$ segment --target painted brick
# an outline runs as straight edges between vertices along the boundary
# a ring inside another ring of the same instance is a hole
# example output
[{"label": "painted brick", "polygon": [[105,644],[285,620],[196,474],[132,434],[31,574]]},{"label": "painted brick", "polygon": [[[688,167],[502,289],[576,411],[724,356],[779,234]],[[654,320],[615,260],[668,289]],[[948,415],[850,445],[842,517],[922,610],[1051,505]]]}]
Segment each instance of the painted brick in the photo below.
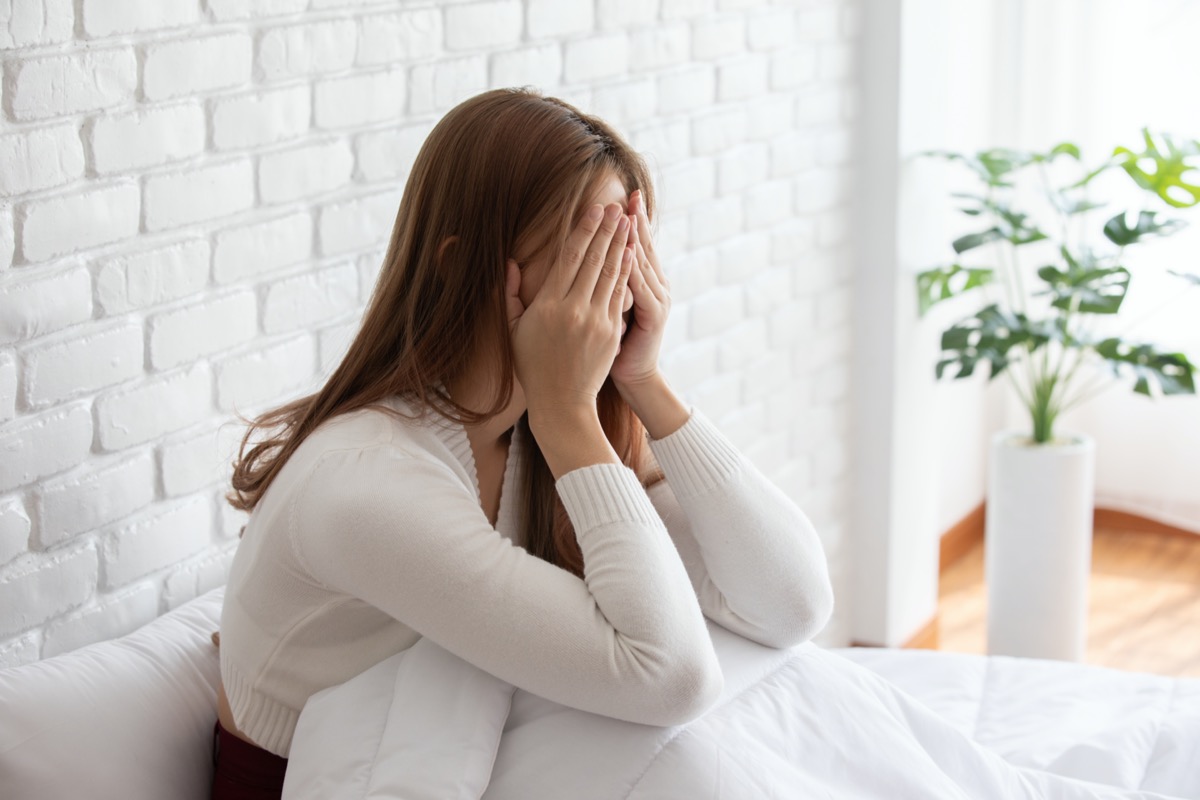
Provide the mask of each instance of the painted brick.
[{"label": "painted brick", "polygon": [[764,179],[768,173],[769,151],[765,144],[753,143],[733,148],[717,155],[717,189],[720,194],[726,195],[738,192]]},{"label": "painted brick", "polygon": [[9,421],[15,416],[15,403],[17,391],[17,369],[16,362],[10,353],[0,352],[0,424]]},{"label": "painted brick", "polygon": [[692,150],[695,155],[714,155],[725,151],[745,141],[747,137],[747,117],[744,109],[735,106],[724,107],[717,111],[692,118]]},{"label": "painted brick", "polygon": [[793,264],[810,255],[815,243],[816,233],[816,222],[811,219],[794,219],[784,224],[776,226],[771,230],[772,246],[771,255],[773,264]]},{"label": "painted brick", "polygon": [[225,350],[248,341],[257,333],[257,304],[253,291],[243,290],[219,297],[209,298],[181,309],[161,313],[151,318],[149,346],[151,364],[157,369],[164,369],[191,362],[200,357]]},{"label": "painted brick", "polygon": [[720,417],[741,407],[742,399],[742,379],[739,373],[719,373],[693,390],[691,400],[702,407],[719,426]]},{"label": "painted brick", "polygon": [[765,11],[748,17],[746,30],[749,47],[753,50],[771,50],[786,46],[794,42],[794,11],[787,7]]},{"label": "painted brick", "polygon": [[83,405],[71,405],[34,416],[24,416],[7,426],[0,434],[0,493],[70,468],[82,461],[91,449],[91,415]]},{"label": "painted brick", "polygon": [[432,127],[429,123],[395,129],[389,129],[360,135],[357,142],[357,163],[359,176],[366,181],[401,179],[406,177]]},{"label": "painted brick", "polygon": [[0,637],[7,637],[33,627],[82,604],[94,593],[98,574],[98,558],[95,546],[90,544],[68,552],[62,552],[26,562],[0,580]]},{"label": "painted brick", "polygon": [[812,82],[817,78],[818,64],[816,51],[809,49],[793,49],[772,54],[770,58],[769,75],[769,86],[775,90],[787,90]]},{"label": "painted brick", "polygon": [[656,81],[648,77],[631,82],[599,86],[594,89],[589,111],[621,129],[631,123],[653,117],[657,103],[656,90]]},{"label": "painted brick", "polygon": [[746,48],[746,26],[744,17],[738,16],[703,18],[693,23],[692,34],[692,59],[699,61],[708,61],[743,52]]},{"label": "painted brick", "polygon": [[742,230],[744,210],[739,196],[718,198],[711,202],[698,204],[689,210],[688,228],[690,240],[695,244],[707,244],[717,242]]},{"label": "painted brick", "polygon": [[659,0],[598,0],[596,19],[597,25],[602,29],[625,28],[636,26],[651,25],[657,21],[659,10]]},{"label": "painted brick", "polygon": [[854,130],[848,126],[840,126],[833,129],[820,132],[817,137],[817,162],[823,166],[831,166],[848,163],[853,155],[854,143]]},{"label": "painted brick", "polygon": [[663,170],[658,186],[659,192],[658,200],[664,208],[675,210],[685,209],[694,204],[708,200],[715,196],[715,171],[712,161],[696,159],[678,164]]},{"label": "painted brick", "polygon": [[747,190],[744,195],[745,225],[748,229],[754,230],[769,227],[792,216],[792,189],[790,180],[783,179],[758,183]]},{"label": "painted brick", "polygon": [[287,279],[274,284],[268,289],[264,306],[263,328],[269,334],[280,333],[297,329],[309,328],[315,324],[333,319],[352,310],[357,304],[358,285],[357,272],[353,265],[345,265]]},{"label": "painted brick", "polygon": [[746,286],[747,313],[756,317],[766,317],[791,299],[793,291],[793,278],[791,269],[784,267],[766,268],[751,279]]},{"label": "painted brick", "polygon": [[115,451],[146,443],[196,424],[209,416],[212,410],[212,378],[207,364],[201,363],[186,370],[156,376],[128,388],[119,389],[99,397],[96,402],[99,443],[105,451]]},{"label": "painted brick", "polygon": [[479,2],[448,6],[445,10],[446,47],[450,50],[470,50],[515,44],[520,40],[523,26],[523,8],[520,0],[493,0],[489,2]]},{"label": "painted brick", "polygon": [[630,32],[630,67],[631,71],[654,70],[686,62],[689,56],[691,31],[687,23],[674,23],[639,29]]},{"label": "painted brick", "polygon": [[147,98],[155,101],[219,89],[236,87],[248,83],[251,75],[252,55],[252,42],[247,34],[233,33],[155,45],[147,48],[143,70],[143,90]]},{"label": "painted brick", "polygon": [[198,552],[209,544],[212,521],[212,506],[204,499],[185,502],[154,513],[114,534],[104,547],[105,581],[107,588],[119,587],[164,568]]},{"label": "painted brick", "polygon": [[793,131],[770,141],[770,173],[772,177],[786,177],[791,176],[815,166],[818,140],[817,135],[811,131]]},{"label": "painted brick", "polygon": [[202,433],[164,442],[161,447],[160,462],[163,490],[167,497],[177,497],[193,493],[210,486],[219,481],[226,481],[231,472],[231,464],[236,454],[240,438],[244,431],[244,426],[227,423]]},{"label": "painted brick", "polygon": [[830,208],[842,199],[843,183],[837,170],[821,168],[808,170],[794,177],[794,201],[797,212],[801,214]]},{"label": "painted brick", "polygon": [[360,65],[394,64],[429,58],[441,52],[443,39],[443,23],[440,11],[434,8],[426,8],[381,15],[362,16],[359,26],[356,63]]},{"label": "painted brick", "polygon": [[7,344],[55,332],[91,318],[92,312],[91,279],[84,268],[72,268],[42,278],[13,282],[0,286],[0,344]]},{"label": "painted brick", "polygon": [[768,140],[789,130],[793,124],[793,105],[789,96],[783,95],[744,103],[748,118],[748,132],[750,140]]},{"label": "painted brick", "polygon": [[315,367],[315,342],[308,334],[253,352],[228,359],[218,366],[217,377],[218,406],[225,411],[243,411],[271,401],[281,401],[310,388]]},{"label": "painted brick", "polygon": [[349,185],[354,162],[353,155],[347,142],[343,140],[334,140],[265,155],[260,159],[258,177],[259,195],[263,203],[275,204],[288,202],[320,195]]},{"label": "painted brick", "polygon": [[655,164],[662,167],[681,163],[687,159],[690,149],[690,123],[685,119],[675,119],[644,125],[631,129],[628,134],[633,147]]},{"label": "painted brick", "polygon": [[133,183],[122,183],[92,190],[62,195],[27,204],[22,234],[22,252],[27,260],[34,262],[120,240],[136,234],[139,226],[140,199],[137,186]]},{"label": "painted brick", "polygon": [[177,105],[154,108],[145,111],[107,115],[98,118],[92,130],[91,143],[94,167],[99,174],[120,172],[182,160],[201,153],[205,147],[206,126],[204,110],[198,103],[186,103]]},{"label": "painted brick", "polygon": [[0,566],[5,565],[18,555],[27,549],[31,527],[31,522],[29,516],[20,500],[15,498],[0,501]]},{"label": "painted brick", "polygon": [[563,67],[562,49],[557,42],[492,54],[491,59],[491,88],[498,88],[531,85],[542,87],[553,87],[558,85],[561,79]]},{"label": "painted brick", "polygon": [[723,285],[745,285],[748,281],[768,268],[770,260],[770,237],[763,233],[753,233],[728,238],[717,245],[718,270],[717,275],[718,282]]},{"label": "painted brick", "polygon": [[57,187],[81,177],[84,170],[83,148],[77,127],[73,124],[65,124],[0,136],[0,162],[6,166],[0,173],[0,195],[16,195],[32,191]]},{"label": "painted brick", "polygon": [[812,338],[816,330],[815,322],[816,312],[815,301],[811,298],[800,298],[787,301],[768,317],[768,344],[773,348],[784,348]]},{"label": "painted brick", "polygon": [[339,71],[352,66],[355,57],[357,26],[353,20],[332,20],[328,21],[266,30],[259,43],[258,66],[266,80],[274,80]]},{"label": "painted brick", "polygon": [[116,521],[150,504],[155,496],[154,464],[147,453],[133,458],[97,467],[85,467],[46,483],[38,492],[39,542],[42,548],[50,547],[75,536]]},{"label": "painted brick", "polygon": [[186,172],[150,177],[145,180],[144,196],[146,229],[153,231],[177,227],[221,217],[250,208],[254,203],[254,177],[251,163],[247,158],[217,165],[202,167]]},{"label": "painted brick", "polygon": [[272,90],[219,99],[213,104],[213,144],[219,150],[255,147],[299,137],[309,130],[311,113],[310,90],[308,86],[296,86]]},{"label": "painted brick", "polygon": [[667,114],[692,110],[706,106],[715,101],[715,77],[714,68],[709,65],[700,65],[677,70],[659,76],[658,81],[659,114]]},{"label": "painted brick", "polygon": [[319,368],[323,376],[328,376],[344,356],[358,331],[359,325],[357,320],[325,328],[320,331],[318,344],[319,354]]},{"label": "painted brick", "polygon": [[817,86],[797,93],[795,100],[795,122],[797,129],[805,127],[838,121],[841,108],[843,92],[835,88]]},{"label": "painted brick", "polygon": [[569,82],[587,82],[619,75],[627,71],[629,60],[629,39],[622,32],[569,41],[565,45],[564,70],[565,80]]},{"label": "painted brick", "polygon": [[400,193],[391,191],[325,207],[320,213],[319,226],[320,250],[322,254],[330,255],[382,245],[387,242],[393,226],[400,200]]},{"label": "painted brick", "polygon": [[216,21],[251,19],[287,15],[305,10],[308,5],[308,0],[256,0],[250,4],[244,0],[207,0],[206,5]]},{"label": "painted brick", "polygon": [[696,17],[711,15],[715,9],[714,0],[661,0],[661,17],[666,20]]},{"label": "painted brick", "polygon": [[7,270],[12,264],[15,248],[15,233],[11,207],[5,203],[0,202],[0,272]]},{"label": "painted brick", "polygon": [[132,49],[122,48],[109,50],[91,50],[80,53],[17,61],[9,93],[12,115],[19,120],[36,119],[116,107],[133,102],[137,83],[137,63]]},{"label": "painted brick", "polygon": [[74,0],[9,0],[3,5],[7,12],[4,19],[0,21],[0,49],[11,49],[69,41],[74,34]]},{"label": "painted brick", "polygon": [[108,0],[82,0],[83,29],[89,37],[101,37],[117,34],[189,25],[198,21],[200,17],[200,8],[197,0],[123,0],[119,3]]},{"label": "painted brick", "polygon": [[69,338],[28,350],[25,354],[26,365],[25,393],[29,404],[34,407],[46,405],[105,388],[138,376],[143,370],[143,337],[141,324],[122,323],[117,325],[76,332]]},{"label": "painted brick", "polygon": [[217,234],[213,267],[214,277],[218,283],[228,283],[268,273],[277,269],[299,263],[312,255],[313,239],[313,222],[309,212],[303,211],[255,224],[221,231]]},{"label": "painted brick", "polygon": [[766,58],[759,56],[750,56],[719,64],[717,75],[717,97],[723,102],[737,101],[765,93],[768,85],[769,63]]},{"label": "painted brick", "polygon": [[672,386],[680,392],[688,392],[703,382],[717,371],[717,343],[713,340],[691,342],[675,348],[661,358],[664,374],[668,375]]},{"label": "painted brick", "polygon": [[96,275],[96,296],[103,314],[118,315],[131,310],[147,308],[197,293],[208,283],[210,250],[207,240],[194,239],[176,243],[149,251],[118,256],[101,262]]},{"label": "painted brick", "polygon": [[143,583],[122,592],[101,598],[93,605],[87,606],[49,624],[46,629],[42,655],[44,659],[94,643],[120,637],[135,630],[154,619],[158,612],[158,594],[153,584]]},{"label": "painted brick", "polygon": [[725,333],[744,318],[744,299],[741,287],[735,286],[727,286],[710,290],[692,301],[691,326],[691,336],[696,340]]},{"label": "painted brick", "polygon": [[326,129],[361,126],[400,117],[404,110],[406,98],[406,75],[403,69],[397,69],[318,82],[315,87],[315,111],[314,116],[316,127]]},{"label": "painted brick", "polygon": [[411,72],[410,97],[410,111],[415,114],[447,109],[487,87],[487,61],[485,56],[479,55],[415,66]]},{"label": "painted brick", "polygon": [[837,38],[839,26],[839,8],[834,6],[797,9],[795,22],[794,35],[797,41],[819,41],[832,40]]},{"label": "painted brick", "polygon": [[526,29],[530,38],[552,38],[590,31],[594,24],[594,9],[592,0],[528,0]]}]

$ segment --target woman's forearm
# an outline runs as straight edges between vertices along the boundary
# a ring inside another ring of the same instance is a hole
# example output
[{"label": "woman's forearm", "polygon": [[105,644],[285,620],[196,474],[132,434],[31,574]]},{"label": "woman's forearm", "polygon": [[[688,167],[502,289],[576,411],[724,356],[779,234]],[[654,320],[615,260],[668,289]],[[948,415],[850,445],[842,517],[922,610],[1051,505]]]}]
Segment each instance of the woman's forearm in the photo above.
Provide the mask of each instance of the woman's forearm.
[{"label": "woman's forearm", "polygon": [[690,410],[673,391],[661,373],[656,373],[652,379],[633,385],[616,384],[619,392],[642,422],[652,439],[662,439],[675,432],[687,422],[690,416]]}]

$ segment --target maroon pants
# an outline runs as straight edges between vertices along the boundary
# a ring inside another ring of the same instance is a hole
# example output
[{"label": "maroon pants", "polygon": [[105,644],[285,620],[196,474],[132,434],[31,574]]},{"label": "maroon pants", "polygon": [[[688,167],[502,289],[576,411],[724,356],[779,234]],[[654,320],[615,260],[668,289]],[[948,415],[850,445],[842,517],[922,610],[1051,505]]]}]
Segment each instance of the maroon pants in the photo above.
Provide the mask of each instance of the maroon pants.
[{"label": "maroon pants", "polygon": [[214,778],[212,786],[211,800],[281,800],[287,760],[237,737],[224,728],[218,720],[214,728],[213,748]]}]

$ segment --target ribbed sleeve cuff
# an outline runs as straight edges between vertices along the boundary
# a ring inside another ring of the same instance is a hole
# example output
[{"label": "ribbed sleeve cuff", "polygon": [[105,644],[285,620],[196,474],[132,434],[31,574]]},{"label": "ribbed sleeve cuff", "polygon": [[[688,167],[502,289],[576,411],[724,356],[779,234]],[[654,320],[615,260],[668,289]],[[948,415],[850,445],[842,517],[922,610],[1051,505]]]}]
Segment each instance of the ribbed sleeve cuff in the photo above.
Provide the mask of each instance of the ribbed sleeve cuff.
[{"label": "ribbed sleeve cuff", "polygon": [[649,445],[676,496],[694,496],[709,491],[743,468],[741,454],[718,428],[697,407],[689,406],[691,415],[688,421],[675,432],[661,439],[648,439]]},{"label": "ribbed sleeve cuff", "polygon": [[661,519],[633,470],[622,464],[605,462],[576,469],[561,476],[555,484],[577,533],[615,522],[636,522],[662,525]]}]

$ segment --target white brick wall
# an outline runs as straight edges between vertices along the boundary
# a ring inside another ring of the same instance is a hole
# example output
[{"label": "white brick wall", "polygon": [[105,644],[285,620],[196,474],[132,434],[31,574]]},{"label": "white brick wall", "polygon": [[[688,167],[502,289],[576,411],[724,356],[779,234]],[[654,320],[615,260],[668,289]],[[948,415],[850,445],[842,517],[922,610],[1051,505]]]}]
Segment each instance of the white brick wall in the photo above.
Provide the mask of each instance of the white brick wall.
[{"label": "white brick wall", "polygon": [[[610,119],[648,156],[660,190],[659,241],[676,296],[662,362],[674,385],[708,414],[812,516],[825,540],[840,598],[850,596],[841,539],[847,529],[849,286],[849,184],[855,115],[856,0],[260,0],[41,0],[0,2],[4,97],[0,109],[0,667],[32,661],[123,633],[223,582],[243,519],[220,500],[239,428],[231,412],[251,414],[311,389],[344,352],[374,279],[410,165],[430,127],[452,105],[486,87],[533,84]],[[819,642],[845,644],[845,601]]]}]

